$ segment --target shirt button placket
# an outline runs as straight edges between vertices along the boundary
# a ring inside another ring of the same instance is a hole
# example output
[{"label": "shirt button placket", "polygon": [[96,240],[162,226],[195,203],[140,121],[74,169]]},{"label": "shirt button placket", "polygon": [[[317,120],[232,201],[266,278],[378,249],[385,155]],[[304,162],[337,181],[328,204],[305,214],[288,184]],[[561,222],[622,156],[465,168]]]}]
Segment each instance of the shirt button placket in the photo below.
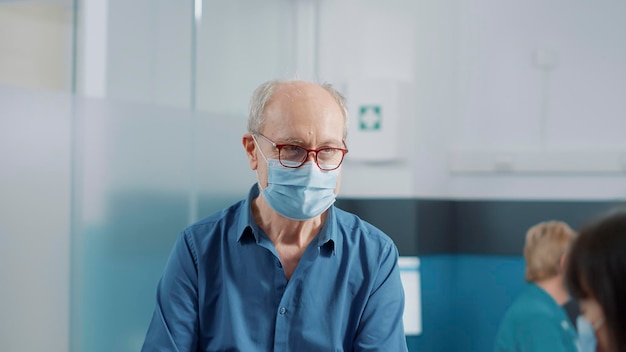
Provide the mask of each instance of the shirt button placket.
[{"label": "shirt button placket", "polygon": [[273,352],[285,352],[288,350],[289,330],[289,321],[287,313],[288,309],[284,306],[280,306],[278,310],[278,314],[276,317],[275,334],[274,345]]}]

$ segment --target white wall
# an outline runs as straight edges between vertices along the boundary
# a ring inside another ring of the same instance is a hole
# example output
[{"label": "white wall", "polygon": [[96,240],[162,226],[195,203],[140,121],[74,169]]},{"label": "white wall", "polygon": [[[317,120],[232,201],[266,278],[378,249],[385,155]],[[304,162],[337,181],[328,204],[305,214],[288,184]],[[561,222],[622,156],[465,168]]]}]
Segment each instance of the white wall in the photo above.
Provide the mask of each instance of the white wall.
[{"label": "white wall", "polygon": [[[391,79],[406,84],[399,136],[407,156],[400,161],[377,163],[353,161],[347,155],[341,195],[393,197],[533,198],[602,199],[623,197],[626,192],[622,184],[626,161],[626,145],[619,134],[625,123],[619,92],[624,91],[626,48],[618,44],[625,25],[620,21],[625,5],[615,0],[592,6],[582,1],[518,2],[504,5],[496,1],[459,0],[442,2],[398,0],[385,2],[348,0],[286,3],[278,1],[258,5],[240,1],[203,2],[202,18],[197,24],[197,61],[195,101],[199,110],[245,119],[249,95],[259,82],[274,77],[313,76],[345,88],[351,81],[367,79]],[[108,97],[186,107],[192,98],[190,64],[191,9],[164,0],[152,5],[110,1]],[[538,52],[554,55],[556,65],[551,71],[542,71],[533,56]],[[317,60],[303,61],[303,53],[312,53]]]},{"label": "white wall", "polygon": [[[458,113],[453,120],[454,141],[448,147],[461,153],[457,154],[478,164],[484,162],[484,151],[498,153],[510,166],[509,171],[475,175],[459,173],[450,178],[450,190],[455,196],[468,197],[561,198],[570,199],[610,199],[626,197],[626,144],[621,132],[626,127],[625,106],[620,93],[626,90],[626,46],[621,45],[620,35],[626,28],[622,19],[626,11],[626,4],[617,0],[591,4],[583,1],[537,1],[509,3],[467,0],[459,8],[457,82],[459,90]],[[551,54],[554,68],[544,70],[536,54]],[[535,162],[526,161],[530,154]]]},{"label": "white wall", "polygon": [[[620,135],[626,125],[620,92],[626,91],[626,47],[620,44],[619,34],[626,30],[626,25],[620,19],[626,12],[625,5],[617,0],[592,5],[582,1],[520,2],[504,4],[496,1],[459,0],[454,2],[368,1],[321,2],[319,63],[321,76],[332,81],[348,81],[359,78],[388,78],[411,82],[414,87],[413,97],[407,103],[415,113],[402,117],[413,139],[411,157],[403,163],[382,164],[346,163],[342,193],[349,196],[407,196],[430,197],[612,199],[626,196],[626,143]],[[556,67],[547,74],[532,62],[537,49],[556,55]],[[478,173],[468,172],[481,166],[489,156],[489,166]],[[463,167],[453,162],[461,159]]]},{"label": "white wall", "polygon": [[[404,104],[400,121],[401,127],[399,137],[402,141],[402,148],[409,151],[402,160],[372,163],[351,160],[349,152],[344,166],[341,194],[348,197],[362,196],[409,197],[415,193],[415,169],[417,161],[412,152],[423,149],[424,143],[413,134],[420,122],[414,118],[417,106],[414,97],[419,88],[414,77],[417,72],[416,60],[419,52],[417,38],[419,21],[415,21],[416,7],[409,2],[347,1],[339,2],[326,1],[320,3],[319,26],[319,58],[318,63],[320,80],[337,83],[340,89],[362,80],[392,80],[404,85],[408,91],[402,91],[400,99]],[[348,149],[358,147],[350,144],[350,136],[347,137]],[[345,89],[346,99],[351,100],[351,92]],[[351,115],[354,122],[355,111],[350,111]]]},{"label": "white wall", "polygon": [[35,2],[25,2],[12,1],[5,3],[0,2],[0,83],[24,87],[37,88],[61,91],[69,91],[71,83],[71,19],[72,13],[69,7],[61,1]]}]

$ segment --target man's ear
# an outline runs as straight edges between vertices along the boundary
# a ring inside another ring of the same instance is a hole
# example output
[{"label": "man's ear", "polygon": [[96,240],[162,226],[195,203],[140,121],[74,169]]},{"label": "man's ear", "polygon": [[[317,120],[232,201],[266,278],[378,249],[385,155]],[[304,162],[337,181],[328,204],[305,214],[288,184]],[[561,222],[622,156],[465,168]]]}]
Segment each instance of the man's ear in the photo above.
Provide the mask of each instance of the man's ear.
[{"label": "man's ear", "polygon": [[256,170],[258,165],[257,160],[256,145],[253,138],[251,134],[247,133],[242,136],[242,143],[247,156],[249,160],[249,165],[252,170]]}]

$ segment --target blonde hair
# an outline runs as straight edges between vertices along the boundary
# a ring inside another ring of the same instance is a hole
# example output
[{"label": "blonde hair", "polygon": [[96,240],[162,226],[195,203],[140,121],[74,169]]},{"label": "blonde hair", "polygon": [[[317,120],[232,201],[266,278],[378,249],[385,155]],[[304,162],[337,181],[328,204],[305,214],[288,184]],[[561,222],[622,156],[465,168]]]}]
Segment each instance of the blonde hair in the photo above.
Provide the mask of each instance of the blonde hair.
[{"label": "blonde hair", "polygon": [[524,256],[526,260],[526,267],[525,278],[527,281],[534,282],[550,278],[561,272],[561,259],[563,255],[567,253],[577,234],[565,223],[560,221],[549,221],[542,222],[532,227],[527,231],[524,252]]}]

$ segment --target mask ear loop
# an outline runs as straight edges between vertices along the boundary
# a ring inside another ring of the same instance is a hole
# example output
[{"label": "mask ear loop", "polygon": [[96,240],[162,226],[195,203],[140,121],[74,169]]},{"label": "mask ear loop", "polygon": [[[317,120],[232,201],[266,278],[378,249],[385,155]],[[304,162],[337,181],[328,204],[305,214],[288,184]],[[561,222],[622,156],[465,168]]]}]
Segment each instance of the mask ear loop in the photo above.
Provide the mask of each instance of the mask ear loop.
[{"label": "mask ear loop", "polygon": [[[254,135],[255,134],[251,134],[251,135],[256,146],[259,152],[262,156],[268,166],[269,166],[269,163],[266,157],[262,151],[259,144]],[[264,191],[263,187],[261,185],[260,178],[259,180],[258,170],[254,170],[257,174],[257,185],[259,189],[259,193],[262,195]]]},{"label": "mask ear loop", "polygon": [[266,157],[262,151],[258,142],[254,135],[255,134],[251,134],[252,137],[254,142],[260,153],[266,162],[267,164],[268,162],[268,161]]}]

